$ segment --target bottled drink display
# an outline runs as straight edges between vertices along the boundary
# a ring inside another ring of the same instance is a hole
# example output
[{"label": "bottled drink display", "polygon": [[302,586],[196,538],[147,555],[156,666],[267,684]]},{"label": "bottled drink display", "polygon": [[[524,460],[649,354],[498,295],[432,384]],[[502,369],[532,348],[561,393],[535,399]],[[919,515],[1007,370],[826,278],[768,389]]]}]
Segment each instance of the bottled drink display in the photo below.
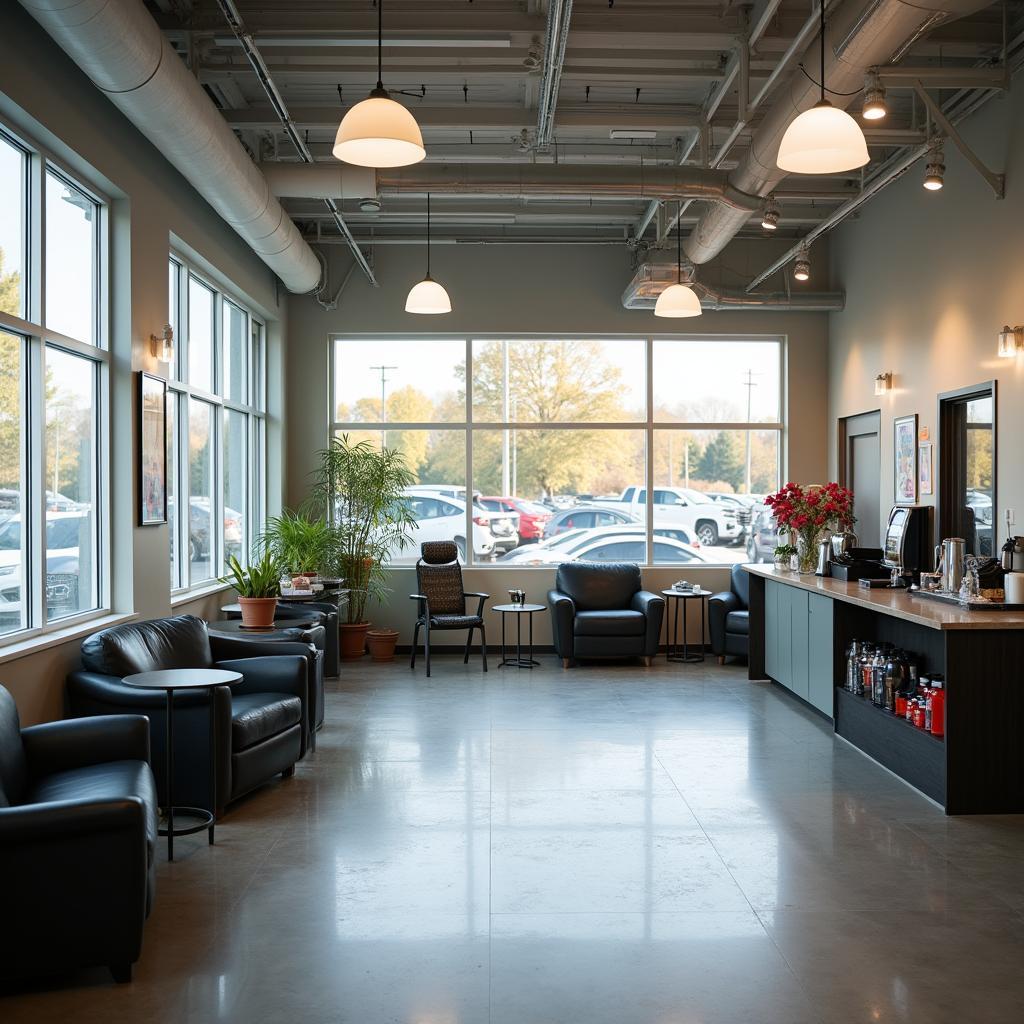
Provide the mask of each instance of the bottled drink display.
[{"label": "bottled drink display", "polygon": [[870,700],[876,706],[938,737],[943,737],[945,729],[945,681],[940,673],[921,674],[918,656],[887,642],[874,642],[855,640],[847,647],[843,685],[848,692]]}]

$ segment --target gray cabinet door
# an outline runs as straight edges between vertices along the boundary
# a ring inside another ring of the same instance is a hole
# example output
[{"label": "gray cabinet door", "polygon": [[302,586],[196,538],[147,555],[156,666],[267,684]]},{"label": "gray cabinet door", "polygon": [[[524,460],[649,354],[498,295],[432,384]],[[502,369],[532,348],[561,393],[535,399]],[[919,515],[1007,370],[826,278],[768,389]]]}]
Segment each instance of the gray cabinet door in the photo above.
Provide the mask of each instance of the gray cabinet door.
[{"label": "gray cabinet door", "polygon": [[796,694],[807,701],[809,692],[809,635],[808,592],[791,586],[790,591],[791,635],[791,665],[790,678],[786,685]]},{"label": "gray cabinet door", "polygon": [[808,594],[809,625],[809,682],[808,699],[811,704],[831,718],[834,713],[834,677],[833,600],[816,594]]},{"label": "gray cabinet door", "polygon": [[[765,593],[765,673],[772,679],[780,681],[781,664],[780,653],[780,639],[783,632],[783,624],[781,610],[781,601],[783,593],[789,589],[784,585],[768,580],[766,584]],[[785,625],[788,637],[788,621]]]}]

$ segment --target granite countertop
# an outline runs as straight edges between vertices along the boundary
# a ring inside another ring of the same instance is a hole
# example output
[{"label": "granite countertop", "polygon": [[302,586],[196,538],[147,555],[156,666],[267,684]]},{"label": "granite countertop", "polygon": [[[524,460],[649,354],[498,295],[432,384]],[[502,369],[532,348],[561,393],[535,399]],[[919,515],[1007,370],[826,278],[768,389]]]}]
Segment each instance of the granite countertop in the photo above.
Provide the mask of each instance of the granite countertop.
[{"label": "granite countertop", "polygon": [[758,576],[865,608],[879,613],[893,615],[929,628],[944,630],[991,630],[995,629],[1024,630],[1024,611],[1002,611],[966,610],[954,605],[919,597],[904,590],[872,589],[861,588],[857,582],[848,582],[812,575],[800,575],[777,569],[772,565],[752,564],[744,566],[747,572]]}]

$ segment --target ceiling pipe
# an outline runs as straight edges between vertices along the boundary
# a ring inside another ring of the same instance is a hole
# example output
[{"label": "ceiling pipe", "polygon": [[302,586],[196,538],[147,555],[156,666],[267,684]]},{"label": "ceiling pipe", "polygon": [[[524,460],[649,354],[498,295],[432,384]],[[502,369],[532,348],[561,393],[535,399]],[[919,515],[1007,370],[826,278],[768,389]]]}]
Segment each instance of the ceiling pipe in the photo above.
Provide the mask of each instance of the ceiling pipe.
[{"label": "ceiling pipe", "polygon": [[538,93],[538,110],[536,136],[536,145],[539,150],[551,145],[554,128],[554,119],[568,36],[573,0],[548,0],[548,9],[542,75]]},{"label": "ceiling pipe", "polygon": [[319,262],[230,128],[139,0],[19,0],[25,8],[89,78],[235,230],[292,293],[307,293],[317,288],[321,274]]},{"label": "ceiling pipe", "polygon": [[[378,172],[377,191],[382,196],[435,194],[479,198],[502,198],[541,197],[583,201],[613,199],[698,199],[720,203],[738,212],[743,220],[762,205],[760,198],[742,193],[730,186],[726,172],[693,167],[642,168],[637,181],[610,177],[606,169],[584,166],[536,165],[508,166],[436,164],[419,164],[412,167]],[[344,181],[332,165],[264,164],[260,165],[274,195],[298,198],[340,198],[339,189],[344,187]]]},{"label": "ceiling pipe", "polygon": [[[826,30],[825,76],[832,103],[842,109],[852,104],[856,97],[837,94],[861,89],[867,69],[884,66],[899,58],[919,36],[938,25],[982,9],[990,5],[988,0],[894,0],[848,0],[833,14]],[[803,74],[793,71],[787,87],[780,90],[751,139],[750,150],[729,176],[729,184],[742,194],[763,196],[771,192],[786,175],[776,164],[781,139],[794,118],[817,103],[821,90]],[[739,211],[719,204],[706,211],[684,244],[684,252],[693,263],[703,264],[717,256],[744,225],[746,219]],[[815,40],[804,53],[803,61],[809,67],[818,67],[821,41]]]}]

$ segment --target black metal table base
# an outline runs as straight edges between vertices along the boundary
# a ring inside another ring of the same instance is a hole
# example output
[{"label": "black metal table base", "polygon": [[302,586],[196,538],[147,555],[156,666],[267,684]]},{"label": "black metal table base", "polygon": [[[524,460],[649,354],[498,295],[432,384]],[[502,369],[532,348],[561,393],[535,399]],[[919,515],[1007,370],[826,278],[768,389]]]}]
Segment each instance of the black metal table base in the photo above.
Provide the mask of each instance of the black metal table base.
[{"label": "black metal table base", "polygon": [[[705,662],[705,649],[704,640],[706,633],[706,617],[707,599],[706,595],[696,595],[681,593],[667,596],[670,602],[674,601],[670,641],[667,645],[666,658],[667,662],[690,664]],[[691,652],[687,636],[687,602],[694,599],[699,599],[701,608],[701,641],[699,645],[699,652]],[[682,643],[679,642],[679,605],[682,605]]]},{"label": "black metal table base", "polygon": [[215,815],[208,809],[183,806],[176,806],[172,809],[163,809],[158,830],[158,836],[168,836],[172,834],[169,826],[171,822],[179,817],[190,817],[196,819],[196,824],[189,826],[175,826],[173,830],[173,837],[193,834],[206,830],[210,832],[209,842],[212,846],[214,840],[213,833],[215,822]]},{"label": "black metal table base", "polygon": [[[498,667],[511,667],[532,669],[541,663],[533,658],[533,641],[532,622],[533,612],[508,612],[502,611],[502,631],[501,652],[502,656]],[[517,625],[516,654],[515,658],[506,656],[506,617],[509,613],[515,616]],[[524,614],[528,619],[528,656],[524,658],[522,652],[521,620]]]},{"label": "black metal table base", "polygon": [[[209,846],[214,844],[216,816],[213,810],[188,807],[175,807],[173,801],[174,757],[173,716],[174,708],[174,691],[170,688],[166,692],[166,761],[168,806],[164,809],[166,817],[166,825],[157,832],[167,838],[168,861],[174,861],[173,845],[175,837],[194,834],[207,829]],[[211,768],[210,784],[211,804],[216,808],[216,732],[214,695],[212,686],[208,692],[209,714],[209,756]],[[177,829],[174,821],[176,812],[201,819],[201,823]]]}]

